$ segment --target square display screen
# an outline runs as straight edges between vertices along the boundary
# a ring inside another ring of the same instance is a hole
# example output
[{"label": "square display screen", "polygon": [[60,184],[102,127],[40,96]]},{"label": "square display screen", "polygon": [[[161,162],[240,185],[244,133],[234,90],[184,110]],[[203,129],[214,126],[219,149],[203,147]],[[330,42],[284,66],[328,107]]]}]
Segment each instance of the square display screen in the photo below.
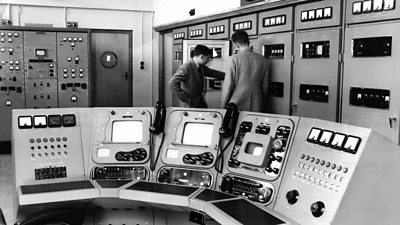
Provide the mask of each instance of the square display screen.
[{"label": "square display screen", "polygon": [[211,145],[213,132],[213,124],[201,123],[186,123],[184,129],[183,133],[182,144],[191,145],[203,146],[207,146]]},{"label": "square display screen", "polygon": [[142,121],[114,121],[112,127],[112,134],[111,141],[114,142],[125,142],[134,143],[141,142],[143,138],[143,125]]}]

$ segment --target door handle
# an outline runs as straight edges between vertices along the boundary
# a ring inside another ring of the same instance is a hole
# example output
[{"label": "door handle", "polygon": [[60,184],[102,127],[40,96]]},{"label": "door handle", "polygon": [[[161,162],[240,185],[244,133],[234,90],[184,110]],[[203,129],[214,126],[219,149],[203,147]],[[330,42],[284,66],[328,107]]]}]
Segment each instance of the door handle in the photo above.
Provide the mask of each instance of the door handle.
[{"label": "door handle", "polygon": [[390,128],[393,128],[393,123],[396,122],[397,118],[397,117],[394,113],[393,115],[389,117],[389,122]]},{"label": "door handle", "polygon": [[125,72],[124,75],[125,79],[128,80],[128,72]]}]

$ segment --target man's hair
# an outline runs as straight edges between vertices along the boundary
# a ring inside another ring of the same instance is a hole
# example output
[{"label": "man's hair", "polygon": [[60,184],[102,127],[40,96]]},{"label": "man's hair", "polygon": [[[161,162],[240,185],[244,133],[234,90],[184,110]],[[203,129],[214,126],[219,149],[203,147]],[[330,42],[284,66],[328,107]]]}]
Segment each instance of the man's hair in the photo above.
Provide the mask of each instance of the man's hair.
[{"label": "man's hair", "polygon": [[232,34],[232,38],[231,36],[232,42],[239,44],[248,44],[246,45],[250,44],[249,38],[247,32],[243,30],[239,30]]},{"label": "man's hair", "polygon": [[196,45],[195,49],[194,50],[193,56],[203,55],[208,56],[212,56],[212,52],[213,53],[211,49],[206,46],[202,45]]}]

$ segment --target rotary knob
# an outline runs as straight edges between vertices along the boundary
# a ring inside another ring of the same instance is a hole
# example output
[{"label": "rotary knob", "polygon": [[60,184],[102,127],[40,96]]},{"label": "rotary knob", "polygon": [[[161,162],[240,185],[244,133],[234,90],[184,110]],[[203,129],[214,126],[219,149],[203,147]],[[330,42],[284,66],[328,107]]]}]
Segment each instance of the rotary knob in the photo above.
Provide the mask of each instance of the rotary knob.
[{"label": "rotary knob", "polygon": [[319,217],[323,214],[325,210],[325,206],[323,202],[319,201],[318,202],[314,202],[311,206],[310,208],[311,212],[314,217]]},{"label": "rotary knob", "polygon": [[172,179],[171,176],[171,171],[168,169],[162,169],[159,174],[158,179],[159,182],[164,183],[162,182],[170,183]]},{"label": "rotary knob", "polygon": [[286,196],[287,202],[291,205],[295,204],[298,200],[299,196],[299,192],[296,190],[292,190],[288,192],[287,192]]},{"label": "rotary knob", "polygon": [[272,148],[276,151],[282,151],[283,144],[282,140],[278,139],[275,139],[272,144]]}]

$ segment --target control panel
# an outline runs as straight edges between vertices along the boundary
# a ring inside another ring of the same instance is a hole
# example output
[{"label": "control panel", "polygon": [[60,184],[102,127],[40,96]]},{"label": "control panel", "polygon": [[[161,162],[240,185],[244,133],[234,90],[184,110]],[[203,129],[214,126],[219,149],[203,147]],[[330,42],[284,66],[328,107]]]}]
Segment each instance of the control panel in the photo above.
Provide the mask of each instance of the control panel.
[{"label": "control panel", "polygon": [[263,114],[241,113],[238,123],[238,130],[234,139],[233,146],[230,146],[225,173],[219,185],[221,190],[233,194],[246,196],[251,200],[259,202],[266,205],[270,204],[275,200],[276,192],[279,187],[284,167],[290,151],[291,141],[295,131],[298,118],[294,117],[278,117],[274,115]]},{"label": "control panel", "polygon": [[323,1],[317,1],[299,5],[295,7],[295,25],[297,29],[319,28],[337,26],[341,24],[341,15],[342,1],[328,0]]},{"label": "control panel", "polygon": [[349,103],[354,106],[359,106],[372,108],[383,109],[389,109],[390,103],[390,90],[380,89],[367,88],[351,87],[350,90],[350,98]]},{"label": "control panel", "polygon": [[243,30],[247,32],[249,36],[253,35],[257,35],[258,31],[257,26],[257,14],[249,14],[251,15],[247,15],[231,18],[230,21],[230,34],[232,34],[236,31]]},{"label": "control panel", "polygon": [[19,30],[12,28],[9,30],[0,30],[0,116],[5,119],[0,129],[0,141],[11,141],[11,123],[12,109],[37,108],[78,107],[85,107],[89,106],[89,61],[88,30],[78,30],[63,32],[58,30],[50,29],[27,29]]},{"label": "control panel", "polygon": [[151,177],[149,175],[150,157],[150,133],[149,128],[151,124],[152,118],[151,108],[95,108],[93,111],[93,117],[90,152],[89,168],[92,179],[132,179],[147,180]]},{"label": "control panel", "polygon": [[353,57],[378,57],[391,56],[392,54],[392,37],[390,36],[386,36],[382,37],[377,37],[359,38],[353,39]]},{"label": "control panel", "polygon": [[26,108],[55,108],[58,106],[57,91],[57,57],[56,36],[56,32],[28,31],[24,31],[24,58],[26,74],[25,81]]},{"label": "control panel", "polygon": [[35,109],[24,110],[22,109],[17,109],[13,111],[13,117],[12,121],[14,129],[12,130],[14,150],[13,157],[20,162],[15,168],[16,180],[17,185],[35,184],[39,182],[51,182],[66,181],[84,178],[84,164],[82,148],[82,137],[81,129],[80,112],[86,109]]},{"label": "control panel", "polygon": [[[150,108],[77,108],[49,109],[14,109],[12,120],[13,154],[15,165],[16,186],[41,185],[91,179],[96,180],[107,180],[102,183],[114,184],[109,180],[126,182],[140,179],[139,186],[144,183],[157,187],[162,187],[175,192],[201,187],[226,193],[230,196],[240,196],[261,207],[277,211],[297,224],[318,225],[341,224],[377,224],[381,221],[388,221],[387,215],[394,215],[400,204],[396,197],[397,185],[393,185],[400,167],[397,162],[400,155],[399,146],[370,129],[311,118],[247,112],[239,112],[231,105],[225,110],[174,108],[162,110],[158,105],[154,110]],[[166,118],[165,131],[161,124],[163,120],[159,115],[164,113]]]},{"label": "control panel", "polygon": [[227,19],[223,19],[225,20],[222,20],[211,22],[207,24],[208,31],[207,32],[207,39],[212,39],[210,40],[219,39],[224,39],[229,38],[229,20]]},{"label": "control panel", "polygon": [[299,98],[302,100],[307,101],[325,102],[329,102],[329,86],[321,85],[301,84],[300,85],[300,94]]},{"label": "control panel", "polygon": [[[289,216],[300,224],[323,224],[358,224],[363,223],[359,211],[367,210],[376,216],[376,210],[367,209],[371,203],[378,204],[388,210],[384,201],[389,201],[390,197],[372,187],[383,181],[379,176],[388,176],[383,167],[398,167],[387,159],[398,154],[396,145],[369,129],[308,118],[301,118],[297,129],[296,136],[293,141],[292,149],[279,192],[279,196],[275,206],[276,210]],[[381,196],[371,200],[360,200],[375,194]],[[388,148],[393,148],[385,153],[376,149]],[[360,188],[370,190],[365,192],[361,191]],[[353,207],[357,205],[357,210]],[[386,213],[382,213],[381,218]]]},{"label": "control panel", "polygon": [[330,42],[328,41],[319,41],[315,42],[306,42],[302,43],[302,58],[329,58],[330,54]]},{"label": "control panel", "polygon": [[89,106],[89,81],[88,42],[88,33],[69,33],[57,32],[57,50],[58,72],[58,93],[59,107],[70,107]]},{"label": "control panel", "polygon": [[216,172],[214,168],[219,152],[219,143],[220,139],[218,131],[222,123],[223,117],[222,110],[193,109],[173,108],[170,113],[167,119],[165,140],[160,153],[156,178],[158,182],[176,183],[184,185],[189,185],[209,187],[213,187],[216,176]]},{"label": "control panel", "polygon": [[399,12],[398,1],[394,0],[363,0],[365,1],[357,0],[350,0],[346,2],[346,23],[351,24],[361,23],[366,22],[372,22],[378,20],[390,20],[399,18]]},{"label": "control panel", "polygon": [[23,40],[23,34],[21,31],[1,30],[0,33],[0,106],[0,115],[3,120],[2,125],[0,128],[0,141],[6,141],[11,139],[11,115],[12,109],[20,109],[25,107],[24,81]]}]

